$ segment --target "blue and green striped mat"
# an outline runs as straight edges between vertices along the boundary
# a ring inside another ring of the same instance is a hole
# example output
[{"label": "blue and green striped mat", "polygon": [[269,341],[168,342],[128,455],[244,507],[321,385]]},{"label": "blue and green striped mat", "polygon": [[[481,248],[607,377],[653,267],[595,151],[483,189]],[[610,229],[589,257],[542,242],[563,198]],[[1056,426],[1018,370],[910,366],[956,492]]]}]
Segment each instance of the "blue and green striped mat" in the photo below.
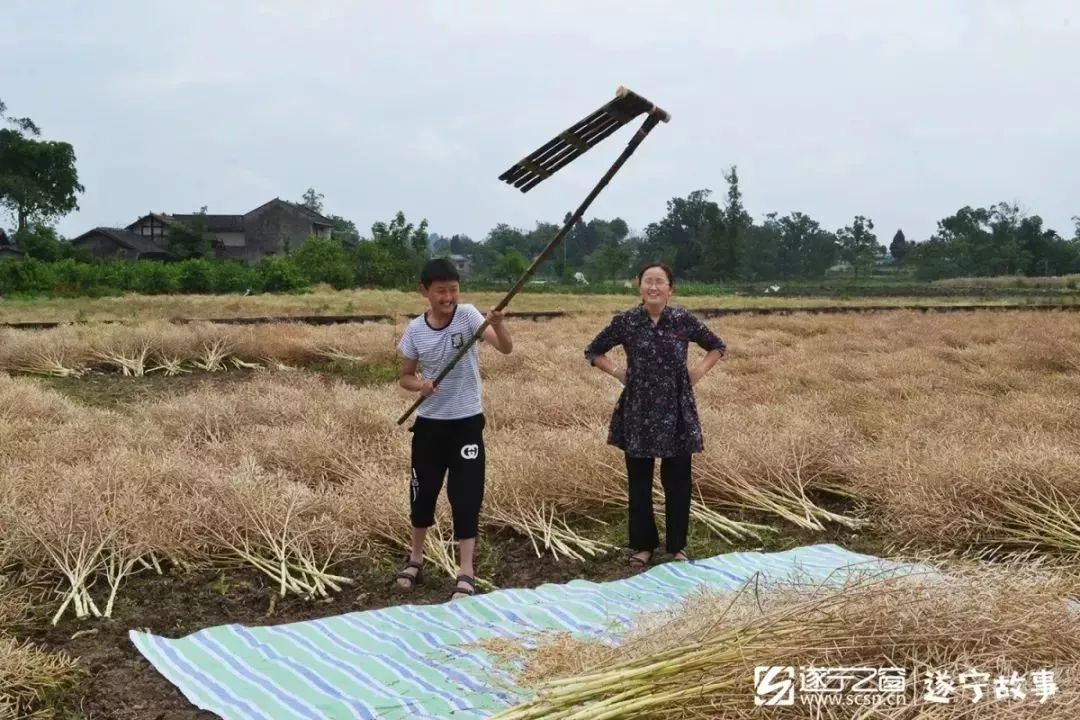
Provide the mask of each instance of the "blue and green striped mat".
[{"label": "blue and green striped mat", "polygon": [[487,652],[467,646],[480,640],[499,637],[526,641],[538,631],[567,631],[580,636],[614,639],[627,630],[639,614],[673,608],[686,596],[701,589],[734,590],[759,572],[768,578],[819,581],[882,567],[884,561],[825,543],[776,553],[738,552],[687,563],[666,563],[624,580],[602,583],[575,580],[564,585],[546,584],[534,589],[507,589],[436,605],[404,605],[285,625],[252,627],[231,624],[207,629],[175,640],[133,630],[129,636],[142,655],[195,705],[229,720],[297,720],[361,718],[484,718],[530,697]]}]

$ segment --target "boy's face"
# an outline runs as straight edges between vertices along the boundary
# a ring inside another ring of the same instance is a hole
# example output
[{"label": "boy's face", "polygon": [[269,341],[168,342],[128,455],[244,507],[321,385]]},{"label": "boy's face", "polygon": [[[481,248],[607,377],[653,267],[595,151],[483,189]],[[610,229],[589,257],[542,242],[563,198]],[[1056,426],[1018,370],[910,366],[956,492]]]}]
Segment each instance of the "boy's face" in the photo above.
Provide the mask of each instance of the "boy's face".
[{"label": "boy's face", "polygon": [[458,281],[438,280],[431,283],[429,287],[420,286],[420,292],[428,301],[433,311],[443,315],[451,314],[458,302],[459,292],[459,285]]}]

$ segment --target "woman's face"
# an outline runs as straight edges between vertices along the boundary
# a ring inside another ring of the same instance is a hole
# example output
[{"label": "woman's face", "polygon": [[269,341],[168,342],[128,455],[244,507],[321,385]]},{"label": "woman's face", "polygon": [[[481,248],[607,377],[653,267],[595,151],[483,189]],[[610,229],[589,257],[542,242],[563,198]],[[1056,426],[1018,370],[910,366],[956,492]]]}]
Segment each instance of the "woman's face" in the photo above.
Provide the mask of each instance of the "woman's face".
[{"label": "woman's face", "polygon": [[673,293],[673,289],[664,270],[659,267],[651,267],[645,271],[640,281],[639,292],[646,306],[656,308],[663,308],[668,302]]}]

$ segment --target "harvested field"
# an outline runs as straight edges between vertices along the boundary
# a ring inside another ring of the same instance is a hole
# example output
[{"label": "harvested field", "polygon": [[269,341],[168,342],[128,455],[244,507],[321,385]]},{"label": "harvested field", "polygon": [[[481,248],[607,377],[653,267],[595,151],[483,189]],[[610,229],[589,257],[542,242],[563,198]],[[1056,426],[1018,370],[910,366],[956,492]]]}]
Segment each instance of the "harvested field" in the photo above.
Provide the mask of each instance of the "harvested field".
[{"label": "harvested field", "polygon": [[[431,548],[444,584],[402,597],[388,579],[407,542],[408,433],[394,422],[412,399],[394,383],[394,343],[401,325],[306,326],[290,324],[237,327],[148,323],[0,333],[0,535],[0,610],[29,616],[0,638],[46,651],[59,686],[67,687],[68,654],[86,676],[67,691],[33,690],[36,706],[69,717],[201,717],[129,647],[125,633],[131,626],[176,635],[221,622],[276,623],[405,601],[441,602],[452,582],[445,499]],[[1005,611],[1005,600],[1029,586],[1026,604],[1060,623],[1054,599],[1076,592],[1080,527],[1080,324],[1075,315],[1014,311],[956,316],[903,313],[875,316],[738,317],[708,321],[731,352],[697,388],[707,450],[695,460],[694,554],[825,541],[884,556],[915,552],[982,557],[962,565],[957,583],[941,594],[904,589],[852,588],[831,601],[841,621],[822,628],[771,623],[771,610],[715,628],[721,634],[763,627],[790,629],[804,646],[866,638],[880,607],[915,608],[882,631],[894,644],[891,656],[864,644],[851,660],[933,658],[946,662],[1019,663],[1020,653],[1057,637],[1036,660],[1063,668],[1062,689],[1077,676],[1076,639],[1050,624],[1040,636],[1031,617]],[[479,573],[489,587],[523,586],[578,577],[622,577],[626,480],[620,454],[606,444],[606,422],[620,388],[584,362],[583,348],[608,317],[604,312],[540,323],[514,322],[515,352],[507,357],[482,348],[489,466]],[[984,599],[982,620],[1006,638],[971,633],[955,648],[944,636],[974,618],[957,605],[964,592]],[[587,648],[574,648],[566,666],[535,680],[590,673],[606,661]],[[1013,558],[1021,552],[1055,564],[1038,591]],[[644,664],[686,640],[676,633],[633,657]],[[734,665],[720,664],[701,670],[724,678]],[[4,588],[19,591],[4,605]]]}]

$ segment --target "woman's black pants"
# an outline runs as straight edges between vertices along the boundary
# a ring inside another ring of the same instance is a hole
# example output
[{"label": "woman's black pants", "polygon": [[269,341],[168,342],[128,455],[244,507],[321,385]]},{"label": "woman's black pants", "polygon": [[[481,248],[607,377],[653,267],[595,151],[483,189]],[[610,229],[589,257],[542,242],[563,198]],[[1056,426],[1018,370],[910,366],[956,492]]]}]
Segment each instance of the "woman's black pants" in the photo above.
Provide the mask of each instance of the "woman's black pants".
[{"label": "woman's black pants", "polygon": [[[636,458],[625,455],[628,478],[629,512],[629,546],[634,551],[653,551],[660,543],[654,515],[652,494],[655,458]],[[691,455],[682,456],[662,458],[660,472],[665,499],[665,519],[666,551],[673,554],[686,548],[691,498]]]}]

